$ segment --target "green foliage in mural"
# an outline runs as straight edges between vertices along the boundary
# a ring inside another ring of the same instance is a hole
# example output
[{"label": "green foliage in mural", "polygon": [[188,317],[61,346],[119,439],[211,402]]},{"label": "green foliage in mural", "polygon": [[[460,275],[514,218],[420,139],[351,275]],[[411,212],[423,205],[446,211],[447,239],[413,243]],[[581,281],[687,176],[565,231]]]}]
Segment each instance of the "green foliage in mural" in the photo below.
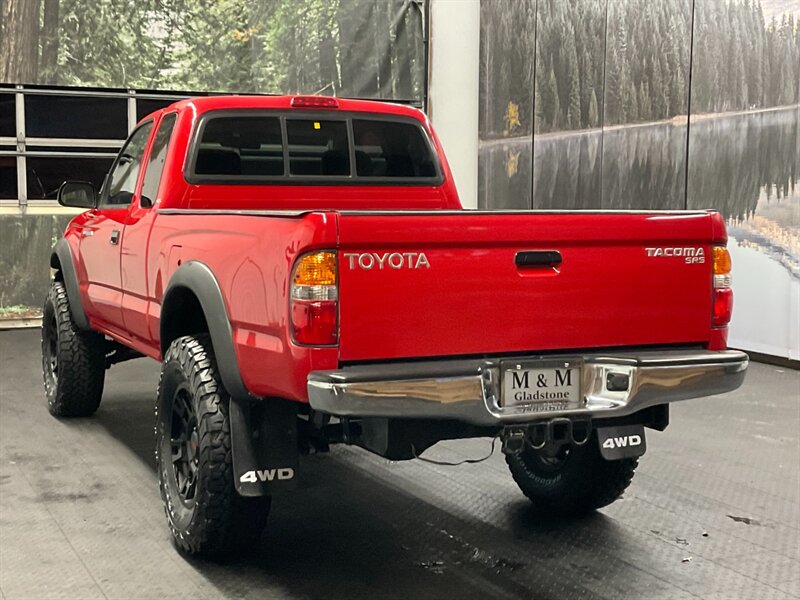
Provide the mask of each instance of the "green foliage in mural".
[{"label": "green foliage in mural", "polygon": [[[2,0],[3,21],[0,35],[0,65],[0,81],[12,83],[174,90],[282,93],[322,93],[357,96],[421,100],[424,77],[423,3],[404,0],[273,0],[258,2],[245,0]],[[27,14],[40,14],[40,27],[27,28],[10,17]]]},{"label": "green foliage in mural", "polygon": [[[490,131],[500,136],[506,130],[503,114],[510,101],[519,107],[520,126],[510,134],[516,136],[530,134],[532,130],[534,104],[530,96],[533,85],[533,50],[535,38],[536,19],[535,0],[481,0],[480,95],[481,99],[480,124],[481,132]],[[539,121],[546,118],[540,110],[538,101],[535,119]],[[547,91],[536,89],[537,97],[545,95]]]},{"label": "green foliage in mural", "polygon": [[[800,21],[790,14],[765,19],[759,0],[624,0],[517,0],[510,2],[483,0],[481,4],[481,82],[484,99],[481,114],[482,139],[503,136],[502,109],[509,102],[519,104],[523,131],[540,133],[665,120],[688,114],[690,60],[692,64],[692,113],[728,112],[787,105],[800,102]],[[690,54],[693,25],[694,47]],[[531,80],[535,65],[535,85]]]},{"label": "green foliage in mural", "polygon": [[[781,16],[779,20],[774,17],[766,23],[760,3],[732,2],[728,4],[713,2],[703,2],[698,5],[696,31],[719,31],[719,35],[698,35],[692,96],[693,112],[717,112],[787,105],[800,102],[800,22],[791,14]],[[725,23],[726,27],[721,32],[718,23]]]}]

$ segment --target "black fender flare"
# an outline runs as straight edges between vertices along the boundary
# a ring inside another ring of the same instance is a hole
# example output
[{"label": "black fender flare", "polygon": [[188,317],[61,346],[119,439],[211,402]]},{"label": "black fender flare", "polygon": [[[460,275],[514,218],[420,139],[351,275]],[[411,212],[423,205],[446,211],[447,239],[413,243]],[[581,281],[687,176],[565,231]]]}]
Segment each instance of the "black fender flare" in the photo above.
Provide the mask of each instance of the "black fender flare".
[{"label": "black fender flare", "polygon": [[219,372],[226,389],[231,396],[238,400],[247,400],[252,398],[242,379],[233,343],[233,332],[220,285],[210,268],[202,262],[192,260],[184,263],[173,274],[164,293],[161,305],[160,340],[162,356],[166,353],[165,341],[167,332],[165,316],[165,308],[169,306],[171,294],[182,287],[192,292],[200,303],[209,331]]},{"label": "black fender flare", "polygon": [[79,285],[72,254],[71,248],[67,239],[62,237],[54,246],[51,253],[50,264],[51,268],[60,270],[62,279],[65,287],[72,317],[74,323],[79,329],[86,330],[90,329],[88,319],[82,304]]},{"label": "black fender flare", "polygon": [[189,261],[180,266],[172,276],[163,296],[160,327],[162,356],[166,353],[165,343],[167,330],[164,315],[172,293],[178,289],[188,289],[198,299],[208,327],[220,377],[231,398],[229,413],[231,434],[234,481],[237,492],[243,496],[262,496],[295,488],[299,454],[297,444],[296,403],[276,398],[256,399],[247,389],[242,379],[233,341],[233,333],[222,292],[216,277],[208,266],[198,261]]}]

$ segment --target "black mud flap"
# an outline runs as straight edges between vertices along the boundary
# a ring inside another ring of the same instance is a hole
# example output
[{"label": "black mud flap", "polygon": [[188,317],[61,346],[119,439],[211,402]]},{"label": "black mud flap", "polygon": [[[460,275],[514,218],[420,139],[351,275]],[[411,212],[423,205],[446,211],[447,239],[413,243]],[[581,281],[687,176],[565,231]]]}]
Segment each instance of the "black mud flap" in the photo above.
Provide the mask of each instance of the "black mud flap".
[{"label": "black mud flap", "polygon": [[597,437],[601,454],[608,461],[642,456],[646,450],[646,439],[643,425],[627,425],[623,426],[597,427]]},{"label": "black mud flap", "polygon": [[264,496],[296,488],[299,455],[297,440],[297,410],[294,402],[273,398],[266,398],[262,400],[230,400],[230,420],[234,474],[237,492],[243,496]]}]

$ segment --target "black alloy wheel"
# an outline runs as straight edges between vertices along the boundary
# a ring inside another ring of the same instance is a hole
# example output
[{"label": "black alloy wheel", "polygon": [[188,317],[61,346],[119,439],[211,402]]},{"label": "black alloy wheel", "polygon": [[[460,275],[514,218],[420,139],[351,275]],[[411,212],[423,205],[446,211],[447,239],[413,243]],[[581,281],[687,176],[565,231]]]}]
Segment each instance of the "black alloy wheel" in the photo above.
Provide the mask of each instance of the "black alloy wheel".
[{"label": "black alloy wheel", "polygon": [[176,487],[179,495],[185,506],[190,506],[196,501],[197,482],[199,458],[199,438],[196,415],[193,408],[190,394],[186,386],[183,385],[176,389],[172,402],[171,429],[170,433],[171,457]]}]

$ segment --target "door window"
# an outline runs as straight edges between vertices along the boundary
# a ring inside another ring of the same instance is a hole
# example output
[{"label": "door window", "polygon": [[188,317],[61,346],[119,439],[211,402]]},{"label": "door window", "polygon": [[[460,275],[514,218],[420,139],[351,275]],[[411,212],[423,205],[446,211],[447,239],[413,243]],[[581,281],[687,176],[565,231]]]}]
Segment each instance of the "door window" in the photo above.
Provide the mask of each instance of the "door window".
[{"label": "door window", "polygon": [[133,196],[142,162],[144,152],[153,124],[152,120],[136,129],[122,148],[111,170],[101,204],[110,208],[128,206]]},{"label": "door window", "polygon": [[156,200],[158,189],[166,158],[171,135],[176,119],[176,113],[171,113],[164,116],[159,126],[154,139],[149,156],[144,176],[141,195],[141,205],[147,207],[152,206]]}]

